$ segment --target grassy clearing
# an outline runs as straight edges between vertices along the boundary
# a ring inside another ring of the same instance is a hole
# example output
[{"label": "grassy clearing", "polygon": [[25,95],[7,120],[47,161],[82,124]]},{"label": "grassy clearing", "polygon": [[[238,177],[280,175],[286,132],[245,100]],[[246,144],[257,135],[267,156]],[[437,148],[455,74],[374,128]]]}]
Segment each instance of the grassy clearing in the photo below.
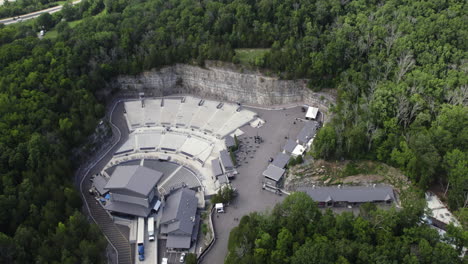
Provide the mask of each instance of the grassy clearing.
[{"label": "grassy clearing", "polygon": [[57,30],[53,30],[46,32],[44,36],[45,39],[53,39],[57,38],[58,33]]},{"label": "grassy clearing", "polygon": [[[44,37],[46,39],[53,39],[57,38],[58,33],[56,29],[54,29],[52,30],[47,32]],[[73,29],[74,28],[81,23],[82,23],[85,18],[77,20],[69,22],[68,23],[69,27]],[[95,17],[93,18],[101,17],[107,14],[107,10],[104,10],[98,14],[92,17]]]},{"label": "grassy clearing", "polygon": [[256,64],[254,63],[257,58],[261,58],[271,49],[237,49],[235,50],[236,56],[240,64],[247,65],[252,65]]}]

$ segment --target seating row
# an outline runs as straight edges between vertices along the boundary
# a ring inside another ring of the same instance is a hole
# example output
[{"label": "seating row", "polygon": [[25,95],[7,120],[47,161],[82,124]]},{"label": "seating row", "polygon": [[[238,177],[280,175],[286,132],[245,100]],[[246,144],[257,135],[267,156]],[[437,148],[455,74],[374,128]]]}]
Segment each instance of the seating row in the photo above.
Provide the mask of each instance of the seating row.
[{"label": "seating row", "polygon": [[238,128],[248,123],[254,119],[256,114],[250,110],[244,109],[237,105],[228,103],[223,103],[207,100],[203,100],[192,97],[184,97],[183,99],[179,98],[171,98],[147,99],[130,101],[124,102],[126,120],[130,131],[143,127],[177,127],[197,130],[212,134],[219,138],[224,137]]}]

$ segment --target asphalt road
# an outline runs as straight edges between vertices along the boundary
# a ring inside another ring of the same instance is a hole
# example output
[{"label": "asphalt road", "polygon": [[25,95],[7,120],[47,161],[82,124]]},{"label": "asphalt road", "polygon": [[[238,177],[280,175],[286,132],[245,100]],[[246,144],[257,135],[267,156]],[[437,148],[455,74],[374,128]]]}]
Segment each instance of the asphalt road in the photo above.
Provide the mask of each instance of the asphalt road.
[{"label": "asphalt road", "polygon": [[[59,11],[63,8],[63,5],[59,5],[61,6],[57,6],[42,10],[26,14],[8,18],[2,19],[1,18],[0,23],[7,25],[20,22],[38,17],[39,16],[44,13],[47,13],[52,14]],[[81,0],[77,0],[72,2],[73,5],[77,4],[81,2]]]},{"label": "asphalt road", "polygon": [[92,164],[84,164],[76,173],[77,177],[76,180],[80,185],[80,190],[83,200],[85,203],[86,211],[100,227],[103,232],[115,251],[119,251],[118,259],[109,259],[109,263],[132,263],[131,257],[131,249],[127,239],[123,235],[121,231],[115,226],[109,217],[100,206],[97,209],[93,203],[98,203],[92,198],[91,200],[87,191],[91,186],[90,177],[95,174],[101,171],[105,165],[109,162],[112,157],[114,152],[128,139],[128,131],[124,116],[123,115],[123,107],[121,103],[111,106],[110,118],[114,135],[117,138],[112,138],[113,143],[108,147],[102,150],[103,152],[96,153],[92,159]]}]

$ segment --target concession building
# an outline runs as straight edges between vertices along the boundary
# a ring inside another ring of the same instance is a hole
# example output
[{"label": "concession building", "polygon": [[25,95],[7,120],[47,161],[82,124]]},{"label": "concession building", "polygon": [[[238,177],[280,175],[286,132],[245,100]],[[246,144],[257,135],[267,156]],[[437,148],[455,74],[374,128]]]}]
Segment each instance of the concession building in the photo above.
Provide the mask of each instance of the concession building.
[{"label": "concession building", "polygon": [[351,186],[338,187],[326,187],[304,188],[299,188],[298,191],[302,191],[308,194],[313,200],[317,202],[319,207],[341,207],[351,205],[359,205],[363,203],[371,203],[390,204],[395,201],[395,196],[392,188],[387,186],[379,187]]}]

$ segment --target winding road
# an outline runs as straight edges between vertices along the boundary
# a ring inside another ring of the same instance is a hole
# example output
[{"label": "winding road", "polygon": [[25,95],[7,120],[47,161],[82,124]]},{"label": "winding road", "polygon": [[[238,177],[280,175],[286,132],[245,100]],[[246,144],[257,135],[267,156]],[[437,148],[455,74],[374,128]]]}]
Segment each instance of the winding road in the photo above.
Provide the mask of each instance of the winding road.
[{"label": "winding road", "polygon": [[[61,11],[63,7],[63,5],[58,5],[60,6],[57,6],[42,10],[22,15],[12,17],[3,19],[0,20],[0,23],[6,25],[17,23],[22,21],[36,18],[42,14],[45,13],[53,14],[53,13]],[[72,2],[72,6],[81,2],[81,0],[76,0]]]},{"label": "winding road", "polygon": [[96,154],[91,160],[94,162],[85,165],[78,170],[76,174],[76,180],[79,184],[80,192],[85,203],[85,207],[88,213],[101,230],[109,243],[117,253],[116,262],[120,264],[133,264],[130,244],[127,238],[122,233],[113,221],[107,212],[92,195],[88,194],[88,190],[92,187],[91,176],[101,171],[105,165],[109,162],[113,154],[128,137],[128,130],[123,115],[123,108],[120,102],[124,100],[117,100],[112,103],[108,118],[114,136],[111,145],[104,148],[103,152]]}]

